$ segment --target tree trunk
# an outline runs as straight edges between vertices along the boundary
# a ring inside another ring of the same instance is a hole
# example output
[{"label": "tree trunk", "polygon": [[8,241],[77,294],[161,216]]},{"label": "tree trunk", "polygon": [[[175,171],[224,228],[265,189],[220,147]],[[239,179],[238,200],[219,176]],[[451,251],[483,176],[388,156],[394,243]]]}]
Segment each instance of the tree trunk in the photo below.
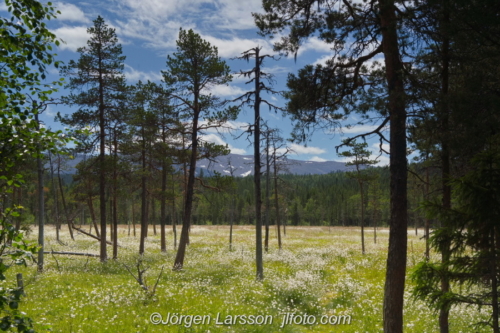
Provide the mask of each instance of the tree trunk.
[{"label": "tree trunk", "polygon": [[106,234],[107,230],[106,215],[106,199],[105,195],[106,185],[105,162],[105,116],[103,72],[101,54],[101,45],[97,45],[98,51],[98,60],[99,82],[99,117],[100,157],[99,199],[100,201],[100,229],[101,233],[100,254],[101,263],[107,261],[107,251]]},{"label": "tree trunk", "polygon": [[51,174],[52,185],[52,189],[54,196],[54,216],[56,232],[56,240],[60,242],[60,234],[59,217],[58,196],[58,191],[55,185],[54,176],[54,171],[52,159],[52,155],[49,151],[49,159]]},{"label": "tree trunk", "polygon": [[269,229],[270,207],[270,168],[269,145],[269,140],[270,132],[269,129],[266,133],[265,131],[266,139],[266,208],[265,231],[265,241],[264,248],[266,253],[268,252],[269,242]]},{"label": "tree trunk", "polygon": [[136,237],[136,226],[135,217],[135,213],[134,206],[135,208],[133,197],[132,200],[132,216],[133,232],[133,236]]},{"label": "tree trunk", "polygon": [[[229,242],[229,251],[232,251],[233,235],[234,214],[235,206],[235,196],[233,192],[233,195],[231,199],[230,221],[230,225]],[[231,169],[231,174],[233,171],[231,167]]]},{"label": "tree trunk", "polygon": [[116,133],[116,128],[114,131],[114,157],[113,180],[113,197],[112,201],[113,217],[112,223],[113,229],[113,235],[112,239],[113,247],[113,259],[117,259],[118,247],[118,229],[117,206],[118,187],[117,180],[117,170],[116,170],[118,162],[118,157],[117,153],[118,147]]},{"label": "tree trunk", "polygon": [[258,46],[255,50],[256,65],[255,68],[255,92],[254,115],[254,173],[255,195],[255,207],[256,229],[256,276],[257,280],[263,280],[264,276],[263,271],[262,234],[262,226],[261,207],[262,203],[261,196],[261,176],[260,171],[261,167],[260,154],[260,124],[261,120],[260,115],[260,68],[259,49]]},{"label": "tree trunk", "polygon": [[[172,228],[174,239],[174,244],[173,242],[174,247],[174,251],[177,247],[177,232],[176,228],[177,214],[175,205],[175,188],[176,187],[172,186]],[[174,184],[174,176],[172,173],[172,184]]]},{"label": "tree trunk", "polygon": [[278,247],[280,251],[282,249],[281,230],[280,216],[279,209],[278,188],[277,164],[276,157],[276,147],[274,150],[274,165],[273,163],[274,171],[274,189],[275,201],[276,221],[277,227],[278,243]]},{"label": "tree trunk", "polygon": [[192,127],[191,142],[191,154],[190,165],[188,175],[188,180],[186,190],[183,221],[180,240],[174,265],[174,270],[179,270],[183,268],[186,247],[189,242],[189,232],[191,219],[192,205],[194,194],[194,184],[195,180],[196,164],[198,141],[197,135],[198,133],[198,120],[200,109],[198,101],[198,94],[196,91],[195,94],[194,103],[195,107]]},{"label": "tree trunk", "polygon": [[160,222],[161,248],[161,252],[166,252],[166,235],[165,231],[166,221],[166,187],[167,175],[166,164],[164,161],[162,164],[161,189],[160,218]]},{"label": "tree trunk", "polygon": [[[38,254],[38,271],[42,272],[44,268],[44,216],[45,212],[44,205],[44,198],[43,167],[41,156],[41,151],[40,144],[37,144],[37,154],[38,152],[37,161],[38,187],[38,192],[37,190],[38,198],[38,232],[39,230],[38,239],[38,244],[40,247]],[[37,123],[37,130],[40,131],[40,125],[38,117],[38,112],[35,115],[35,120]]]},{"label": "tree trunk", "polygon": [[490,245],[492,261],[491,262],[491,270],[492,282],[491,286],[492,290],[492,324],[494,333],[500,333],[499,320],[500,311],[499,310],[498,284],[497,253],[497,245],[498,239],[496,239],[496,235],[498,234],[496,230],[498,228],[493,227],[491,234],[491,247]]},{"label": "tree trunk", "polygon": [[88,202],[89,209],[91,216],[92,222],[96,231],[97,238],[98,237],[100,237],[100,234],[96,219],[95,212],[93,206],[93,202],[92,197],[93,196],[89,195]]},{"label": "tree trunk", "polygon": [[404,84],[402,78],[403,66],[400,55],[398,42],[396,8],[393,0],[379,0],[382,42],[386,71],[386,78],[388,85],[388,107],[390,118],[390,223],[389,244],[383,307],[384,321],[384,332],[389,333],[398,333],[403,331],[403,310],[407,252],[407,170],[406,147],[406,117]]},{"label": "tree trunk", "polygon": [[147,188],[146,168],[145,145],[144,141],[145,139],[143,134],[143,148],[141,153],[142,157],[142,170],[141,185],[142,189],[141,198],[141,220],[140,239],[140,243],[139,254],[143,256],[145,249],[145,239],[147,236],[147,191],[146,186]]},{"label": "tree trunk", "polygon": [[[448,107],[449,77],[449,40],[447,32],[449,21],[448,0],[443,0],[443,15],[440,28],[443,36],[442,51],[442,68],[441,79],[442,88],[441,95],[442,111],[441,132],[442,138],[441,142],[442,156],[442,181],[443,193],[442,204],[444,210],[451,210],[451,187],[448,183],[450,179],[450,149],[448,140],[449,132],[449,112]],[[449,262],[451,257],[450,243],[446,242],[443,246],[442,259],[442,264],[445,272],[442,276],[441,281],[441,291],[446,294],[450,289],[450,282],[447,274]],[[440,310],[439,317],[440,333],[449,333],[449,304],[445,303]],[[442,225],[448,229],[449,225]]]},{"label": "tree trunk", "polygon": [[62,203],[63,203],[63,207],[67,222],[68,226],[68,229],[72,240],[74,240],[73,231],[71,226],[71,222],[69,216],[69,214],[67,208],[65,197],[63,189],[62,182],[60,175],[60,168],[61,160],[60,162],[60,157],[59,155],[58,166],[58,179],[59,187],[61,195]]},{"label": "tree trunk", "polygon": [[360,191],[361,203],[361,235],[362,251],[363,256],[365,253],[365,249],[364,230],[364,200],[363,183],[361,182],[359,182]]},{"label": "tree trunk", "polygon": [[151,197],[151,204],[152,216],[153,232],[155,236],[157,235],[156,224],[156,210],[155,201],[154,197]]},{"label": "tree trunk", "polygon": [[[425,222],[425,240],[426,244],[425,255],[425,259],[428,261],[430,258],[430,247],[429,238],[430,226],[430,222],[429,218],[426,217]],[[426,177],[425,192],[425,196],[426,200],[428,200],[429,192],[429,169],[430,168],[426,167]]]}]

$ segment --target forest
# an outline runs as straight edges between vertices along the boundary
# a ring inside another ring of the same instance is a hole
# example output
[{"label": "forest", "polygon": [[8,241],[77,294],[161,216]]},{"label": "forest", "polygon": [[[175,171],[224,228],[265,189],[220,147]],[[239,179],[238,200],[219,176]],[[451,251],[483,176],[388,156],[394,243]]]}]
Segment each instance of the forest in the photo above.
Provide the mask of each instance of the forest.
[{"label": "forest", "polygon": [[[185,321],[174,330],[180,332],[228,331],[233,324],[239,332],[260,331],[246,320],[269,319],[272,330],[287,332],[330,331],[328,326],[358,318],[351,330],[382,330],[386,332],[471,330],[500,332],[499,284],[500,274],[500,51],[500,5],[499,1],[439,0],[413,1],[377,0],[311,0],[307,1],[263,0],[260,13],[250,13],[261,37],[272,39],[275,53],[295,57],[307,41],[316,38],[329,45],[332,56],[324,63],[310,64],[287,76],[286,91],[277,91],[265,64],[276,59],[255,45],[237,57],[251,67],[234,74],[215,46],[193,29],[179,29],[174,52],[167,55],[160,83],[147,80],[130,84],[125,75],[125,58],[116,30],[100,15],[89,24],[87,45],[77,49],[78,57],[63,64],[54,52],[62,41],[46,25],[60,16],[54,4],[30,0],[5,0],[9,17],[0,17],[0,224],[0,277],[4,286],[0,290],[0,330],[32,332],[51,329],[41,322],[55,313],[42,310],[52,290],[67,298],[66,282],[80,272],[90,283],[74,286],[75,297],[54,306],[64,313],[72,301],[91,315],[89,294],[102,294],[102,276],[115,276],[115,282],[138,288],[133,294],[110,293],[106,304],[124,302],[138,319],[115,315],[123,329],[151,330],[165,318],[173,330],[170,314],[155,312],[155,304],[189,317],[207,312],[208,321],[193,327]],[[335,150],[340,158],[348,158],[349,171],[318,175],[295,175],[285,172],[290,151],[281,130],[270,127],[261,114],[266,110],[285,114],[292,122],[291,142],[306,142],[315,130],[338,131],[346,117],[357,114],[359,126],[372,125],[365,133],[349,135]],[[227,174],[201,172],[199,161],[229,155],[230,147],[205,140],[203,135],[214,130],[228,132],[246,107],[253,117],[243,134],[253,147],[253,174],[236,178],[229,160]],[[227,323],[220,322],[211,298],[197,305],[196,295],[212,291],[220,299],[228,296]],[[58,130],[42,125],[38,116],[57,103],[73,110],[56,116],[63,129]],[[231,99],[216,95],[217,87],[227,86],[239,74],[251,90]],[[389,167],[377,167],[365,140],[377,138],[380,152],[389,155]],[[61,331],[74,331],[73,320],[78,313],[54,324]],[[419,314],[407,310],[411,301],[422,307],[427,323],[418,323]],[[312,322],[293,322],[289,313],[315,317]],[[377,304],[367,318],[357,302]],[[76,156],[81,159],[71,174],[69,164]],[[49,83],[48,73],[56,71],[60,77]],[[284,324],[272,323],[272,318],[284,315]],[[275,104],[277,94],[286,100],[285,106]],[[184,305],[170,298],[174,294],[185,299]],[[80,331],[89,329],[80,317]],[[273,312],[268,318],[259,308]],[[233,278],[244,283],[230,286]],[[236,313],[240,321],[231,320]]]}]

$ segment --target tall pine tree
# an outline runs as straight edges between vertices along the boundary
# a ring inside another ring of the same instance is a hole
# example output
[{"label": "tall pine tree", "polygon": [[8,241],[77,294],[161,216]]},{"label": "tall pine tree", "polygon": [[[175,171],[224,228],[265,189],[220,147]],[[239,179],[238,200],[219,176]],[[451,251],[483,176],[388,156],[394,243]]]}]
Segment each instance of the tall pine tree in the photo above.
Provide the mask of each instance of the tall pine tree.
[{"label": "tall pine tree", "polygon": [[71,60],[68,65],[62,68],[61,74],[69,78],[68,88],[73,92],[63,99],[67,104],[78,106],[78,110],[73,114],[63,117],[59,117],[64,124],[83,129],[90,127],[93,134],[90,140],[91,146],[95,146],[99,143],[100,168],[99,181],[100,215],[100,234],[101,238],[100,257],[101,261],[107,261],[106,236],[106,200],[105,191],[106,187],[105,160],[105,149],[107,133],[107,121],[110,111],[118,106],[117,101],[122,98],[125,79],[123,73],[125,56],[122,56],[122,49],[114,29],[107,26],[103,18],[98,16],[93,26],[87,29],[90,38],[87,42],[87,46],[78,48],[77,52],[81,55],[78,61]]}]

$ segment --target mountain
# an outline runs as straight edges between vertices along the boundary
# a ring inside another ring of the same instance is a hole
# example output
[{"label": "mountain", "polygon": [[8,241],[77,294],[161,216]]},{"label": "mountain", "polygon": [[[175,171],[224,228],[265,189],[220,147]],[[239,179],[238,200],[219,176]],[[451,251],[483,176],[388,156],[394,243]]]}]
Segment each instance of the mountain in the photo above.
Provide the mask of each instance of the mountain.
[{"label": "mountain", "polygon": [[[254,161],[253,155],[245,155],[229,154],[229,155],[216,158],[216,162],[211,162],[205,159],[198,161],[197,165],[199,169],[203,169],[204,174],[209,174],[213,171],[216,171],[224,175],[230,175],[230,171],[229,160],[233,171],[234,176],[243,177],[250,175],[253,175]],[[278,173],[285,173],[301,175],[312,174],[327,174],[332,172],[349,170],[349,168],[345,166],[345,163],[332,161],[319,162],[288,159],[287,165],[280,166],[284,169]],[[263,157],[260,162],[265,162],[265,157]],[[263,166],[262,171],[265,171],[265,166]]]},{"label": "mountain", "polygon": [[[246,155],[231,154],[216,158],[214,162],[206,159],[199,160],[197,163],[198,174],[203,171],[204,175],[210,175],[214,170],[223,175],[230,175],[229,161],[230,161],[234,176],[240,177],[244,177],[249,175],[253,175],[253,155]],[[279,173],[285,173],[301,175],[314,174],[327,174],[333,172],[350,170],[342,162],[328,161],[323,162],[307,161],[289,159],[286,166],[282,165]],[[74,159],[67,161],[64,169],[64,173],[73,175],[76,171],[75,166],[84,159],[83,155],[77,155]],[[260,162],[266,162],[264,156]],[[263,166],[262,171],[265,172],[265,166]],[[46,168],[50,167],[47,163]]]}]

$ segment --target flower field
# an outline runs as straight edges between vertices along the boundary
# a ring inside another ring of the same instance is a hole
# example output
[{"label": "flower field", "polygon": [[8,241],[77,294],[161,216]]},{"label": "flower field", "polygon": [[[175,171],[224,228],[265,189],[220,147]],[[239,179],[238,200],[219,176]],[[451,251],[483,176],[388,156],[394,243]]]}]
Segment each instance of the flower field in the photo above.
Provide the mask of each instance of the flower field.
[{"label": "flower field", "polygon": [[[50,327],[53,332],[318,332],[382,332],[382,310],[388,231],[383,229],[378,231],[377,244],[373,243],[373,231],[366,231],[367,254],[361,255],[359,228],[288,227],[282,250],[278,250],[273,229],[269,252],[264,254],[264,282],[255,281],[254,248],[254,228],[246,226],[236,226],[233,238],[233,251],[228,251],[229,228],[225,226],[193,226],[184,269],[176,272],[171,269],[175,256],[171,231],[167,234],[169,245],[168,253],[161,253],[159,235],[154,236],[151,229],[146,244],[146,254],[142,259],[148,293],[142,288],[130,272],[137,276],[139,239],[128,235],[125,226],[120,230],[118,259],[101,264],[99,258],[45,254],[45,273],[37,274],[35,265],[25,268],[14,268],[10,274],[23,272],[26,296],[21,307],[37,324],[37,329],[42,332]],[[424,304],[411,298],[411,282],[407,281],[404,324],[406,332],[438,332],[437,315]],[[55,230],[47,227],[46,250],[91,253],[97,254],[100,246],[95,240],[79,233],[73,242],[64,229],[62,233],[61,244],[55,241]],[[452,332],[482,331],[471,324],[487,318],[487,309],[482,309],[483,313],[472,307],[462,307],[451,310],[450,320]],[[423,258],[424,248],[421,229],[418,236],[409,229],[408,252],[408,271]],[[153,296],[151,291],[157,281],[157,286]],[[33,240],[38,236],[34,233],[28,237]],[[10,276],[7,281],[11,284],[14,279]],[[163,265],[165,269],[158,280]]]}]

